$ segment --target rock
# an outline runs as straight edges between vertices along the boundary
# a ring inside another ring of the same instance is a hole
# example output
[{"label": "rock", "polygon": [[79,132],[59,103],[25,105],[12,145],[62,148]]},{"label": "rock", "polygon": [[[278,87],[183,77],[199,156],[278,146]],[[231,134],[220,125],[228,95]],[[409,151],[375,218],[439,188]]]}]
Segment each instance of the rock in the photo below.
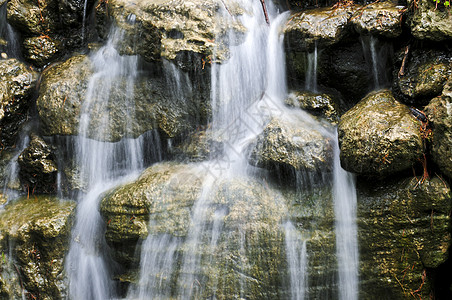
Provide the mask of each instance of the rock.
[{"label": "rock", "polygon": [[0,248],[3,253],[12,253],[17,268],[15,272],[19,271],[26,296],[30,298],[39,296],[40,299],[63,299],[66,295],[66,280],[64,270],[64,259],[68,249],[68,245],[72,215],[76,204],[71,201],[63,202],[57,199],[42,197],[32,197],[28,199],[20,199],[13,203],[8,204],[1,213],[0,222]]},{"label": "rock", "polygon": [[58,170],[55,156],[51,147],[41,138],[35,135],[32,135],[29,145],[18,157],[18,161],[20,168],[19,174],[22,184],[28,188],[28,192],[47,193],[55,192],[57,175]]},{"label": "rock", "polygon": [[319,59],[318,76],[319,83],[328,86],[337,90],[343,95],[344,99],[349,106],[353,105],[365,96],[368,92],[372,90],[372,85],[374,80],[371,66],[366,59],[366,55],[363,50],[363,44],[356,42],[349,44],[342,44],[325,50],[321,55]]},{"label": "rock", "polygon": [[40,92],[36,103],[39,115],[42,122],[44,135],[76,135],[79,124],[80,107],[82,102],[85,98],[86,91],[88,86],[89,78],[93,73],[93,68],[89,59],[86,56],[80,55],[71,58],[60,64],[51,67],[43,72],[40,86]]},{"label": "rock", "polygon": [[36,37],[26,38],[23,43],[23,46],[25,50],[24,54],[27,60],[31,61],[35,66],[42,67],[51,61],[60,50],[61,44],[59,41],[51,39],[48,37],[38,36],[40,37]]},{"label": "rock", "polygon": [[[192,89],[188,89],[180,99],[178,93],[168,86],[168,80],[162,74],[170,76],[161,69],[155,74],[150,77],[143,75],[130,82],[126,75],[97,79],[91,83],[92,87],[89,102],[87,96],[90,79],[94,73],[91,61],[86,56],[75,56],[61,64],[51,67],[43,74],[37,106],[38,112],[43,125],[43,135],[78,135],[80,124],[79,120],[82,108],[89,104],[90,122],[84,134],[93,139],[115,142],[124,137],[137,137],[150,130],[157,129],[166,137],[175,137],[196,127],[206,116],[206,112],[203,108],[206,97],[203,92]],[[130,118],[126,117],[128,113],[132,114]]]},{"label": "rock", "polygon": [[332,95],[326,94],[307,92],[306,91],[302,92],[296,91],[298,92],[292,92],[289,96],[285,101],[286,104],[293,107],[298,107],[316,116],[322,117],[334,124],[336,124],[339,120],[339,116],[341,115],[341,111],[338,102],[334,100]]},{"label": "rock", "polygon": [[[26,37],[53,34],[57,32],[61,32],[66,30],[70,30],[68,33],[74,36],[74,29],[80,29],[82,25],[85,1],[71,0],[62,1],[50,0],[41,0],[38,2],[30,0],[10,0],[8,3],[8,22],[14,27],[20,30]],[[94,0],[87,0],[86,4],[88,8],[93,5]]]},{"label": "rock", "polygon": [[173,154],[182,159],[187,159],[190,161],[202,161],[216,158],[223,153],[224,145],[222,141],[220,136],[213,133],[211,129],[210,128],[192,132],[181,144],[177,145],[171,150]]},{"label": "rock", "polygon": [[[213,293],[221,298],[241,295],[239,279],[243,279],[245,283],[243,293],[250,299],[283,297],[281,289],[281,269],[285,263],[283,237],[279,223],[285,214],[285,206],[280,195],[256,181],[244,178],[228,179],[217,178],[207,175],[208,169],[200,166],[165,164],[154,165],[145,171],[137,181],[119,188],[107,195],[101,202],[101,212],[105,220],[110,220],[107,224],[106,238],[110,245],[116,245],[115,250],[126,246],[133,253],[135,241],[148,235],[148,241],[144,242],[142,248],[155,242],[164,248],[148,248],[148,251],[173,251],[176,260],[174,272],[162,279],[164,283],[159,290],[160,294],[174,293],[180,295],[188,290],[190,285],[186,285],[187,278],[194,278],[200,282],[200,288],[192,290],[196,298],[204,298]],[[200,220],[191,220],[193,214],[199,214],[194,204],[204,193],[208,205],[202,218],[206,218],[206,229],[221,225],[218,238],[213,243],[211,229],[207,229],[200,236],[200,244],[194,249],[188,241],[193,238],[194,229],[189,225]],[[202,257],[194,270],[183,266],[185,259],[195,259],[194,255]],[[172,240],[177,249],[170,250],[169,242],[162,243],[166,239]],[[143,280],[152,280],[155,274],[149,274]],[[242,236],[246,236],[246,245],[240,243]],[[136,216],[131,223],[129,215]],[[245,279],[239,274],[249,274]],[[149,218],[149,226],[144,225]],[[246,247],[246,251],[242,251],[240,247]],[[180,273],[179,279],[174,275]],[[213,180],[213,185],[208,184]]]},{"label": "rock", "polygon": [[15,142],[22,125],[25,121],[27,117],[27,113],[31,103],[31,99],[38,75],[24,64],[14,59],[8,59],[6,60],[0,60],[0,141],[4,147],[12,146]]},{"label": "rock", "polygon": [[[173,60],[188,53],[198,55],[196,64],[200,66],[202,59],[209,61],[215,48],[215,55],[220,60],[224,59],[226,50],[222,42],[222,36],[233,27],[240,31],[244,30],[240,24],[231,24],[217,13],[223,6],[221,2],[209,0],[174,1],[170,0],[156,1],[147,1],[113,0],[108,2],[109,9],[116,25],[124,31],[124,36],[119,46],[120,52],[129,55],[139,54],[149,61],[157,60],[162,57],[169,60]],[[227,5],[231,7],[230,11],[236,15],[234,1],[226,1]]]},{"label": "rock", "polygon": [[[394,81],[393,88],[398,96],[405,102],[410,103],[423,104],[427,104],[430,99],[441,94],[444,85],[448,78],[452,73],[452,56],[446,51],[413,49],[409,54],[405,67],[403,76],[398,76],[399,68],[395,68],[394,73]],[[400,63],[403,57],[402,52],[397,56]]]},{"label": "rock", "polygon": [[408,169],[423,155],[423,142],[417,120],[412,116],[408,107],[396,101],[389,90],[371,93],[343,115],[338,126],[341,164],[344,169],[360,175],[373,176],[384,176]]},{"label": "rock", "polygon": [[388,1],[383,1],[369,4],[362,7],[354,14],[350,21],[358,33],[363,34],[381,35],[388,38],[394,38],[399,36],[402,32],[402,16],[404,7],[397,6],[394,2]]},{"label": "rock", "polygon": [[284,117],[273,117],[263,130],[257,137],[255,142],[251,145],[250,160],[251,164],[270,169],[288,169],[294,171],[301,171],[310,174],[320,173],[329,169],[331,160],[331,143],[332,134],[315,121],[306,113],[300,112],[300,114],[295,114],[284,113]]},{"label": "rock", "polygon": [[[413,13],[411,13],[407,21],[407,23],[411,30],[411,32],[417,39],[439,41],[450,41],[452,38],[452,18],[449,9],[442,8],[443,2],[438,4],[438,9],[435,9],[435,1],[421,0],[416,3],[416,8]],[[408,3],[409,6],[413,5],[414,0],[409,0]]]},{"label": "rock", "polygon": [[290,48],[296,49],[299,51],[312,50],[316,44],[319,48],[324,48],[336,44],[344,38],[349,32],[349,21],[353,14],[358,10],[359,6],[353,5],[344,5],[336,8],[332,7],[314,9],[303,11],[292,16],[284,29],[284,32]]},{"label": "rock", "polygon": [[[450,178],[452,178],[452,123],[452,98],[449,91],[449,96],[446,96],[447,92],[442,94],[442,96],[434,98],[425,108],[425,112],[429,120],[433,125],[433,133],[432,144],[430,152],[433,160],[444,174]],[[452,80],[449,80],[449,87],[451,85]]]},{"label": "rock", "polygon": [[450,187],[441,179],[435,177],[422,183],[415,178],[408,178],[381,184],[370,183],[358,186],[358,217],[360,262],[360,281],[361,291],[360,298],[367,299],[372,299],[377,295],[383,295],[389,299],[405,299],[407,294],[412,293],[426,299],[432,291],[433,285],[429,274],[448,259],[448,250],[451,244],[450,224],[451,196]]}]

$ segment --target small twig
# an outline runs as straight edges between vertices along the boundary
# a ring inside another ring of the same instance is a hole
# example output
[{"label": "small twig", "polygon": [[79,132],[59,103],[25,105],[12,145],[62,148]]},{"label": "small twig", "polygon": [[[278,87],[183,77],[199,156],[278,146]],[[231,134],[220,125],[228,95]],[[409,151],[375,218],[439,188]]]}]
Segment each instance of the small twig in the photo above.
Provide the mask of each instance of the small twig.
[{"label": "small twig", "polygon": [[270,24],[269,18],[268,15],[266,6],[265,1],[266,0],[260,0],[262,5],[263,10],[265,17],[266,23],[269,24]]},{"label": "small twig", "polygon": [[401,67],[398,73],[398,78],[399,78],[405,75],[405,69],[407,58],[409,53],[410,45],[407,45],[404,53],[404,57],[403,58]]}]

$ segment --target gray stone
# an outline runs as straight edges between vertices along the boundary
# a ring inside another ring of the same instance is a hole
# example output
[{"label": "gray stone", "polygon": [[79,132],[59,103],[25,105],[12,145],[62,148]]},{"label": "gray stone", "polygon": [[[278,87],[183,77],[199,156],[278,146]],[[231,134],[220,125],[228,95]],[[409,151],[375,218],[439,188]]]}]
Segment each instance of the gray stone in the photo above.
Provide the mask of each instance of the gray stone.
[{"label": "gray stone", "polygon": [[[160,74],[152,77],[142,76],[134,80],[132,89],[128,88],[127,78],[123,76],[108,79],[109,93],[108,101],[99,101],[106,96],[102,93],[96,93],[89,99],[91,120],[86,132],[88,137],[99,140],[112,141],[118,141],[124,137],[137,137],[150,130],[157,129],[166,137],[175,137],[196,127],[199,121],[206,118],[204,93],[192,90],[184,94],[182,99],[177,93],[168,87],[168,82]],[[42,122],[44,135],[77,135],[80,126],[79,122],[81,110],[86,101],[88,85],[90,78],[94,73],[92,64],[86,56],[75,56],[61,64],[51,67],[43,74],[37,106],[39,115]],[[131,111],[130,119],[126,114]],[[99,85],[98,91],[103,91]]]}]

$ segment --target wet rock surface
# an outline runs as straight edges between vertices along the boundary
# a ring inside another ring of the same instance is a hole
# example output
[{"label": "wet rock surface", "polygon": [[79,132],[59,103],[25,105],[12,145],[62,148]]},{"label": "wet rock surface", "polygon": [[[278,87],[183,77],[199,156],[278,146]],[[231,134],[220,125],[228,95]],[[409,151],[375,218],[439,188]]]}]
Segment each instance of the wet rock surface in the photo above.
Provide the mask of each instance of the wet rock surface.
[{"label": "wet rock surface", "polygon": [[[172,138],[194,128],[206,118],[205,101],[204,94],[195,90],[188,92],[180,97],[174,90],[165,88],[169,80],[163,76],[141,77],[133,82],[131,87],[127,77],[110,78],[111,81],[104,92],[110,94],[108,101],[101,101],[104,94],[96,94],[87,100],[87,96],[90,77],[94,72],[90,59],[85,56],[75,56],[64,62],[47,70],[43,76],[40,88],[40,95],[37,101],[38,112],[43,124],[44,135],[77,135],[80,125],[79,121],[82,108],[88,104],[92,115],[91,122],[87,129],[88,137],[99,140],[117,141],[124,137],[137,137],[150,130],[157,129],[165,136]],[[133,111],[129,119],[124,117],[127,111]],[[108,124],[104,123],[108,120]]]},{"label": "wet rock surface", "polygon": [[[203,257],[195,269],[174,270],[172,275],[164,279],[166,284],[161,289],[180,289],[185,290],[183,275],[178,272],[196,272],[192,276],[202,284],[195,290],[195,294],[203,297],[209,295],[214,291],[218,297],[228,297],[245,293],[249,299],[258,299],[262,296],[272,298],[281,296],[281,269],[284,262],[283,234],[279,225],[285,212],[283,199],[277,193],[250,179],[228,179],[214,178],[214,185],[206,185],[207,169],[200,166],[165,164],[154,165],[143,172],[139,179],[112,192],[101,201],[101,213],[108,222],[106,234],[107,242],[118,249],[116,259],[124,264],[128,264],[133,257],[134,245],[139,238],[159,239],[166,234],[179,241],[176,258],[181,261],[175,264],[183,268],[182,256],[199,255]],[[201,220],[191,220],[196,209],[193,205],[199,201],[200,197],[207,197],[206,216],[207,229],[213,226],[221,226],[217,242],[212,248],[206,241],[212,239],[210,230],[201,233],[199,248],[194,249],[188,244],[184,244],[184,240],[190,237],[194,228],[189,225]],[[242,291],[240,287],[240,274],[249,274],[250,278],[245,280],[247,288]],[[241,240],[246,235],[247,250],[243,252]],[[171,251],[165,248],[158,251]]]},{"label": "wet rock surface", "polygon": [[426,106],[425,111],[429,120],[433,124],[432,145],[431,152],[433,160],[444,174],[450,178],[452,178],[452,103],[452,93],[450,93],[452,85],[452,80],[449,79],[449,81],[444,90],[442,96],[436,97]]},{"label": "wet rock surface", "polygon": [[[244,30],[241,24],[229,25],[225,18],[218,17],[217,12],[224,6],[221,2],[209,0],[173,1],[143,1],[115,0],[109,2],[109,10],[117,25],[126,32],[123,41],[119,47],[121,52],[129,55],[140,54],[147,60],[151,61],[162,58],[173,60],[181,56],[194,54],[200,66],[202,58],[208,61],[216,47],[216,55],[219,60],[225,59],[225,54],[220,54],[226,50],[221,41],[221,35],[225,35],[227,30],[234,27],[238,30]],[[236,15],[234,1],[223,1],[230,11]],[[137,31],[140,35],[136,36]]]},{"label": "wet rock surface", "polygon": [[289,168],[296,171],[302,171],[308,173],[320,173],[328,169],[331,161],[331,146],[325,131],[323,133],[320,128],[315,128],[314,123],[310,126],[309,122],[310,116],[305,113],[305,121],[301,115],[292,114],[294,115],[284,114],[284,117],[274,118],[268,123],[261,134],[257,136],[256,141],[252,146],[250,157],[251,164],[266,168],[272,170],[280,168]]},{"label": "wet rock surface", "polygon": [[18,161],[20,168],[19,174],[22,185],[26,191],[30,192],[30,191],[38,193],[53,193],[56,189],[56,182],[58,169],[54,152],[54,149],[38,136],[32,134],[29,146],[18,156]]},{"label": "wet rock surface", "polygon": [[[393,88],[396,94],[400,98],[406,103],[426,105],[433,97],[440,95],[447,80],[452,75],[452,56],[447,50],[443,51],[439,50],[431,50],[415,49],[408,53],[407,61],[403,70],[403,75],[398,74],[394,74],[394,81]],[[398,58],[401,63],[403,55],[399,52]],[[396,68],[394,72],[400,72],[400,68]]]},{"label": "wet rock surface", "polygon": [[[42,299],[63,299],[66,295],[66,282],[64,270],[64,260],[68,247],[68,243],[70,232],[71,216],[76,204],[70,201],[61,202],[57,199],[44,197],[32,197],[28,199],[21,199],[7,205],[0,214],[0,247],[5,259],[12,260],[12,268],[7,272],[20,274],[19,283],[16,278],[15,284],[22,284],[27,297],[38,297]],[[7,285],[1,287],[9,290],[3,292],[14,298],[20,285],[9,289]]]},{"label": "wet rock surface", "polygon": [[294,107],[298,107],[316,116],[319,116],[324,118],[335,125],[339,121],[339,117],[342,113],[341,108],[341,101],[336,100],[334,96],[325,93],[301,92],[292,92],[289,96],[284,102],[289,106]]},{"label": "wet rock surface", "polygon": [[37,78],[37,74],[31,70],[24,64],[15,59],[9,59],[5,60],[0,60],[0,141],[2,144],[2,148],[14,145],[15,141],[23,123],[27,117],[28,110],[31,105],[32,95],[33,94]]},{"label": "wet rock surface", "polygon": [[360,298],[372,300],[377,293],[381,298],[394,299],[404,299],[409,295],[417,295],[423,298],[429,296],[433,288],[433,284],[427,276],[432,269],[436,268],[446,261],[448,257],[448,250],[451,243],[450,223],[451,193],[449,185],[437,176],[421,183],[418,178],[407,178],[381,184],[362,183],[358,185],[358,217],[360,260],[360,269],[361,287]]},{"label": "wet rock surface", "polygon": [[[441,41],[452,40],[452,17],[450,14],[450,9],[444,8],[442,2],[438,4],[438,9],[435,8],[435,2],[424,0],[416,2],[416,8],[409,18],[407,22],[414,37],[418,39],[425,40]],[[412,6],[414,1],[411,0],[407,2]]]},{"label": "wet rock surface", "polygon": [[380,92],[372,92],[351,109],[343,115],[338,126],[341,164],[344,169],[361,175],[376,176],[384,176],[408,169],[423,155],[423,142],[417,120],[412,116],[408,107],[396,101],[390,91],[382,91]]},{"label": "wet rock surface", "polygon": [[287,39],[292,47],[301,51],[306,50],[312,50],[315,44],[321,48],[335,44],[339,42],[349,33],[349,20],[357,10],[358,6],[352,5],[346,5],[335,8],[330,7],[308,10],[298,13],[291,17],[284,30]]},{"label": "wet rock surface", "polygon": [[361,34],[375,34],[390,38],[398,37],[402,32],[402,17],[404,6],[399,6],[393,2],[389,1],[383,1],[369,4],[359,8],[350,20],[357,32]]}]

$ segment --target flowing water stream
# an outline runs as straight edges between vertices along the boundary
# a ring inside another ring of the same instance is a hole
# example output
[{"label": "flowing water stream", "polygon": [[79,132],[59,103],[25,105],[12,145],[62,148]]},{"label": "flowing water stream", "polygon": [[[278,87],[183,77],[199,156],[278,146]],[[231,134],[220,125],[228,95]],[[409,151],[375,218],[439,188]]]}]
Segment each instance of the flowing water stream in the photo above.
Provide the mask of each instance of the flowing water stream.
[{"label": "flowing water stream", "polygon": [[[244,37],[229,32],[230,41],[244,40],[238,45],[230,47],[230,57],[226,63],[212,65],[211,94],[213,115],[210,134],[223,142],[223,151],[205,162],[190,165],[192,175],[201,177],[202,185],[191,209],[187,235],[182,237],[160,232],[152,233],[159,218],[150,217],[149,235],[141,246],[139,277],[136,285],[130,285],[126,299],[196,299],[204,296],[208,282],[213,299],[221,292],[221,273],[207,279],[205,267],[212,272],[225,241],[234,238],[239,241],[233,250],[237,255],[233,260],[237,269],[246,270],[252,260],[247,239],[247,231],[258,212],[248,203],[249,217],[241,219],[231,234],[226,231],[226,219],[234,205],[247,198],[225,191],[229,181],[258,181],[266,188],[265,172],[248,164],[249,146],[262,131],[272,117],[278,117],[303,119],[307,127],[317,130],[327,138],[336,139],[333,133],[303,111],[295,111],[286,107],[283,102],[287,94],[282,27],[288,16],[287,12],[280,14],[276,6],[266,1],[270,24],[266,24],[260,1],[240,0],[240,4],[246,13],[238,17],[248,31]],[[102,193],[136,176],[144,167],[143,137],[135,139],[125,137],[120,142],[104,142],[104,138],[111,134],[107,126],[110,121],[107,106],[112,87],[120,81],[125,82],[128,98],[133,99],[133,86],[138,74],[138,57],[120,56],[114,48],[114,43],[121,38],[121,32],[115,30],[110,33],[109,42],[91,57],[96,71],[90,80],[80,119],[79,136],[74,140],[78,170],[86,185],[77,197],[78,205],[66,267],[70,284],[69,293],[71,299],[107,299],[116,297],[113,286],[107,248],[103,237],[104,225],[98,210]],[[356,299],[358,264],[355,217],[356,203],[353,181],[341,168],[336,158],[334,168],[334,194],[340,299]],[[280,298],[307,299],[309,286],[309,236],[302,236],[288,216],[286,205],[278,194],[269,194],[272,207],[278,207],[280,231],[284,234],[285,257],[281,258],[287,266],[288,292]],[[164,62],[168,85],[174,88],[174,97],[183,98],[184,91],[190,91],[189,81],[170,62]],[[257,281],[243,272],[238,272],[236,298],[246,298],[252,291],[250,282]],[[309,89],[316,89],[317,48],[312,57],[313,77]],[[99,123],[98,115],[92,115],[94,105],[106,108]],[[166,191],[169,195],[179,179],[175,176],[168,182]],[[220,193],[225,196],[227,205],[213,203]],[[126,116],[134,115],[132,102],[127,108]],[[219,12],[229,19],[229,13],[225,10]],[[92,128],[95,120],[96,130]]]}]

